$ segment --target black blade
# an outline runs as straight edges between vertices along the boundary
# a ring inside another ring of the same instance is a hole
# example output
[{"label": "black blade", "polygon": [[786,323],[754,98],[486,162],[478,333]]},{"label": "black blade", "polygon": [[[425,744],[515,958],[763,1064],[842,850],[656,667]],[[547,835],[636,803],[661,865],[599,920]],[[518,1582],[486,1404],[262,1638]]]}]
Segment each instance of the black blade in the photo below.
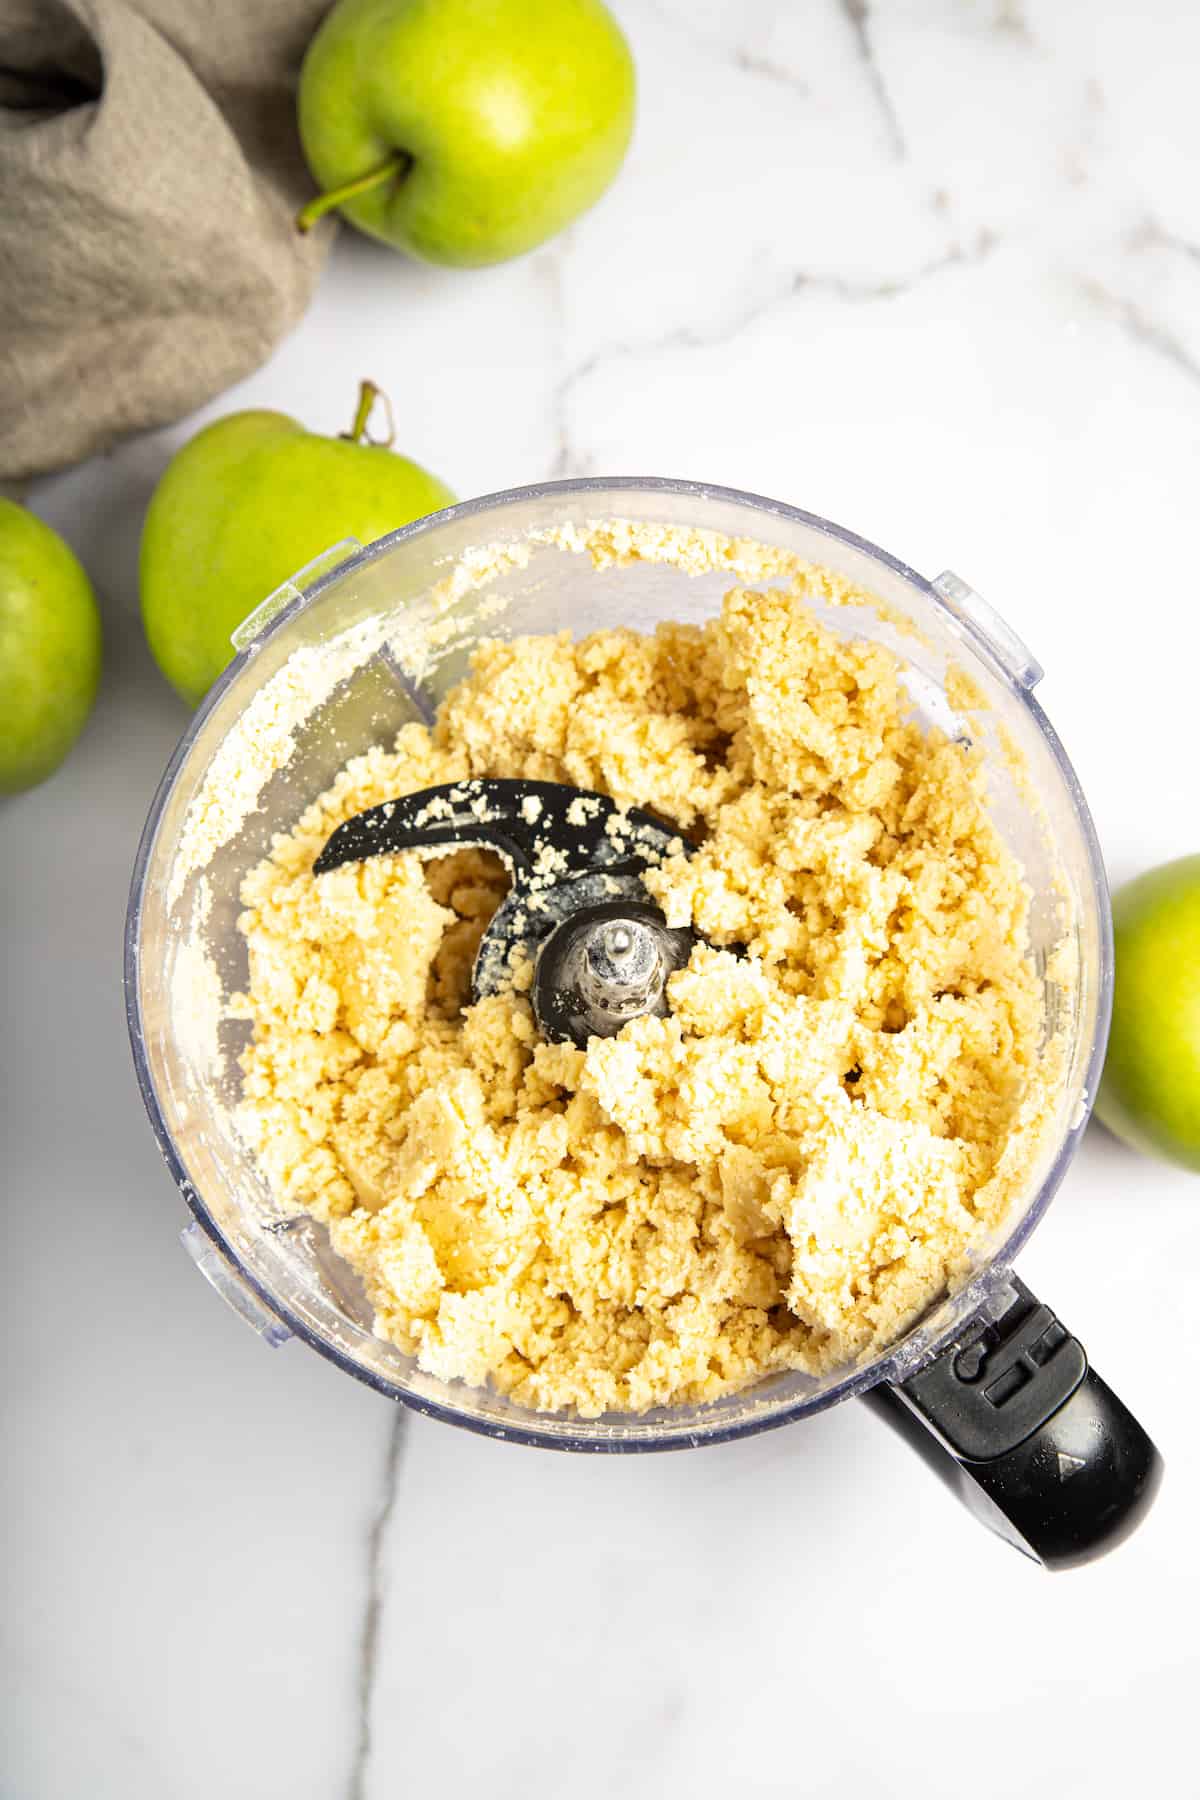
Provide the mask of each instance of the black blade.
[{"label": "black blade", "polygon": [[545,886],[588,871],[629,872],[655,865],[666,855],[692,848],[677,830],[640,808],[620,809],[610,797],[564,784],[482,777],[425,789],[385,802],[346,821],[334,831],[313,865],[317,875],[368,856],[418,849],[482,847],[497,851],[518,881],[522,876],[544,878]]}]

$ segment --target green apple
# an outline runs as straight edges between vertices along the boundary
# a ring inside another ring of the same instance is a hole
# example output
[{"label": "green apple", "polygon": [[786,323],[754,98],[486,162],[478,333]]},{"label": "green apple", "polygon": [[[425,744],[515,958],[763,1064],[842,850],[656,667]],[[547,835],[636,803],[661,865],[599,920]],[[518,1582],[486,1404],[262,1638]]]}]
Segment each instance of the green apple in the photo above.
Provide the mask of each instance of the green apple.
[{"label": "green apple", "polygon": [[79,561],[58,534],[21,505],[0,497],[0,792],[12,793],[40,783],[61,764],[88,718],[99,682],[102,654],[100,617],[92,587]]},{"label": "green apple", "polygon": [[633,61],[621,31],[601,0],[339,0],[314,37],[303,63],[299,91],[299,129],[310,169],[325,192],[301,212],[296,223],[304,230],[334,206],[363,231],[423,261],[465,267],[492,264],[523,254],[555,234],[597,200],[620,169],[632,132],[635,84]]},{"label": "green apple", "polygon": [[140,556],[142,617],[149,646],[163,673],[189,704],[197,704],[234,654],[230,635],[250,612],[300,569],[347,536],[366,543],[453,502],[454,496],[440,480],[383,443],[365,439],[369,414],[380,391],[364,382],[354,426],[348,437],[331,438],[310,432],[286,414],[263,410],[232,414],[203,429],[174,456],[152,496],[143,528]]},{"label": "green apple", "polygon": [[1200,1172],[1200,857],[1197,853],[1147,872],[1120,889],[1114,898],[1115,984],[1112,1032],[1096,1111],[1102,1122],[1130,1144]]}]

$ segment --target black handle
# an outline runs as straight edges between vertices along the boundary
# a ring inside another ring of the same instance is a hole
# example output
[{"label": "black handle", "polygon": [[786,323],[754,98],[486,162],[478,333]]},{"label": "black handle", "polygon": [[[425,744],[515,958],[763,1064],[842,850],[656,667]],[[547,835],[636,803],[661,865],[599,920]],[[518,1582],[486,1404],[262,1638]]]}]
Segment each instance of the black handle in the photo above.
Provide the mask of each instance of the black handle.
[{"label": "black handle", "polygon": [[1138,1525],[1152,1503],[1162,1477],[1162,1458],[1140,1424],[1089,1366],[1082,1346],[1021,1281],[1011,1275],[988,1316],[977,1316],[944,1351],[906,1381],[873,1389],[864,1397],[915,1448],[977,1518],[1015,1547],[1053,1571],[1078,1566],[1113,1549]]}]

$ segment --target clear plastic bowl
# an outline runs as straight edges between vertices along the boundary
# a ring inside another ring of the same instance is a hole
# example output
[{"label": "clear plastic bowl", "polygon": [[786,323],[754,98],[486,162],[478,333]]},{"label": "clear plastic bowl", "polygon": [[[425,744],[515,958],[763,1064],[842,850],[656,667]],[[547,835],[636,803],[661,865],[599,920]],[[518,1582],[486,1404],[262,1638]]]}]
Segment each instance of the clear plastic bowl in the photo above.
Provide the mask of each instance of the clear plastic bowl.
[{"label": "clear plastic bowl", "polygon": [[[151,807],[134,870],[125,944],[127,1007],[138,1079],[164,1157],[196,1220],[183,1235],[192,1253],[226,1298],[274,1344],[294,1335],[391,1398],[472,1430],[551,1448],[620,1452],[703,1445],[786,1423],[875,1385],[907,1378],[1002,1289],[1013,1258],[1047,1208],[1082,1134],[1103,1056],[1111,997],[1111,932],[1105,880],[1092,822],[1073,770],[1031,691],[1042,672],[1022,644],[965,584],[950,574],[930,582],[857,536],[788,505],[702,483],[632,478],[562,482],[501,493],[445,510],[368,546],[340,545],[265,603],[237,635],[241,650],[184,734]],[[842,633],[888,643],[907,663],[907,685],[920,718],[954,732],[967,729],[946,698],[947,666],[965,671],[988,703],[968,728],[982,742],[994,820],[1024,867],[1033,895],[1030,940],[1045,985],[1047,1028],[1065,1034],[1066,1067],[1053,1122],[1021,1203],[979,1253],[971,1278],[876,1359],[817,1378],[784,1374],[714,1403],[591,1419],[534,1413],[493,1392],[435,1378],[371,1331],[371,1311],[355,1277],[331,1251],[322,1227],[279,1206],[230,1124],[245,1026],[219,1025],[223,1067],[213,1066],[213,971],[227,994],[245,983],[246,954],[236,927],[241,879],[349,757],[428,711],[463,672],[473,635],[634,625],[711,616],[731,579],[727,572],[690,576],[670,564],[647,562],[597,571],[586,556],[543,544],[481,591],[441,603],[447,651],[414,682],[382,635],[414,643],[435,609],[430,591],[476,547],[523,543],[531,532],[612,519],[698,529],[777,548],[834,570],[880,598],[882,609],[839,608],[826,615]],[[253,703],[282,730],[293,698],[330,689],[293,731],[294,749],[237,829],[208,853],[204,840],[222,836],[221,815],[248,771],[231,756],[227,736]]]}]

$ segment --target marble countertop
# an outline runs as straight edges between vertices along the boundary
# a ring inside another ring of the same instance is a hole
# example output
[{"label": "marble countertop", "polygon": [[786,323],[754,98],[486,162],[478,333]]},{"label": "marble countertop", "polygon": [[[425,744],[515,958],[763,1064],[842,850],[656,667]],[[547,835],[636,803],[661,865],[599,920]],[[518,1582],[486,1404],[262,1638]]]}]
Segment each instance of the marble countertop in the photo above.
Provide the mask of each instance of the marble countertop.
[{"label": "marble countertop", "polygon": [[[152,1141],[128,1061],[120,988],[120,942],[129,870],[146,806],[187,715],[151,666],[137,618],[136,541],[146,497],[191,420],[37,487],[29,497],[85,557],[103,595],[109,663],[84,743],[48,787],[5,804],[0,906],[5,1018],[0,1110],[6,1202],[5,1652],[0,1791],[16,1800],[387,1800],[426,1793],[653,1797],[951,1795],[1184,1793],[1194,1768],[1196,1511],[1197,1181],[1131,1156],[1094,1127],[1022,1265],[1161,1443],[1169,1474],[1149,1523],[1117,1555],[1085,1572],[1049,1578],[982,1531],[857,1403],[748,1442],[663,1458],[569,1459],[481,1440],[397,1410],[295,1343],[272,1353],[219,1304],[178,1246],[185,1211]],[[339,430],[363,374],[391,390],[403,447],[469,495],[560,474],[700,476],[780,497],[854,528],[930,576],[949,564],[1007,616],[1047,668],[1041,696],[1085,783],[1113,878],[1200,846],[1197,768],[1200,607],[1190,556],[1200,462],[1200,18],[1172,0],[622,0],[643,83],[639,131],[624,177],[595,214],[527,261],[469,276],[414,267],[345,232],[306,322],[261,372],[208,411],[269,404]]]}]

